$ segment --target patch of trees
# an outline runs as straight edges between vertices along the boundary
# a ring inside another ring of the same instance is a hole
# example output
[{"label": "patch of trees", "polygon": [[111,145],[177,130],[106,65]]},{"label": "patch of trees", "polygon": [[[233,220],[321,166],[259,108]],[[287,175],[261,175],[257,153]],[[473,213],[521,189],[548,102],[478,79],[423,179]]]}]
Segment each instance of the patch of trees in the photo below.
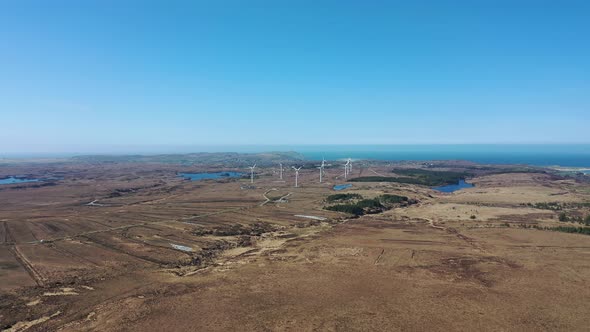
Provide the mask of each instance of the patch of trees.
[{"label": "patch of trees", "polygon": [[556,227],[549,227],[545,229],[549,230],[562,232],[571,233],[577,233],[581,234],[590,235],[590,228],[586,227],[582,227],[564,226],[558,226]]},{"label": "patch of trees", "polygon": [[584,218],[580,216],[571,216],[563,212],[559,214],[558,219],[561,222],[569,222],[583,224],[587,226],[590,226],[590,215],[588,215]]},{"label": "patch of trees", "polygon": [[392,171],[395,173],[402,176],[397,177],[369,176],[361,177],[350,179],[351,182],[391,182],[420,185],[429,186],[437,186],[455,184],[461,180],[473,175],[473,174],[466,172],[444,171],[435,171],[420,169],[398,169]]},{"label": "patch of trees", "polygon": [[325,207],[326,210],[341,212],[342,212],[358,216],[365,214],[363,209],[355,204],[338,204],[340,205],[336,205]]},{"label": "patch of trees", "polygon": [[516,173],[547,173],[546,171],[538,169],[520,168],[509,168],[507,169],[500,170],[498,171],[494,171],[490,173],[487,174],[489,175],[499,174]]},{"label": "patch of trees", "polygon": [[120,197],[126,194],[133,193],[137,192],[144,189],[150,189],[158,187],[163,185],[160,183],[156,183],[151,185],[141,187],[125,188],[116,189],[110,193],[107,197],[108,198],[113,198]]},{"label": "patch of trees", "polygon": [[519,226],[522,228],[530,228],[539,230],[558,231],[558,232],[573,233],[588,235],[590,235],[590,227],[584,227],[566,226],[548,227],[544,227],[536,225],[529,225],[523,224]]},{"label": "patch of trees", "polygon": [[55,182],[45,182],[41,183],[29,184],[19,185],[7,186],[7,187],[0,189],[1,190],[7,189],[8,190],[31,189],[29,188],[39,188],[46,187],[55,186],[58,184]]},{"label": "patch of trees", "polygon": [[541,209],[557,211],[566,209],[567,208],[581,208],[590,207],[590,203],[586,202],[568,202],[570,203],[562,202],[541,202],[539,203],[523,203],[522,205],[534,208]]},{"label": "patch of trees", "polygon": [[220,236],[231,236],[242,235],[259,236],[264,233],[272,232],[278,230],[277,226],[271,224],[266,222],[259,222],[249,225],[235,224],[231,224],[218,226],[212,229],[198,229],[192,232],[194,235],[201,236],[209,235]]},{"label": "patch of trees", "polygon": [[327,210],[342,212],[348,213],[356,216],[360,216],[366,214],[372,214],[379,213],[385,210],[385,206],[383,206],[379,200],[375,198],[376,199],[362,199],[352,203],[334,205],[326,207]]},{"label": "patch of trees", "polygon": [[356,216],[360,216],[366,214],[372,214],[379,213],[397,206],[405,206],[417,203],[417,201],[404,196],[385,194],[371,199],[367,199],[358,194],[338,194],[330,196],[337,196],[341,199],[326,199],[327,202],[342,201],[346,200],[347,203],[328,206],[324,207],[327,210],[348,213]]},{"label": "patch of trees", "polygon": [[401,203],[408,202],[409,198],[405,196],[402,196],[390,194],[384,194],[378,197],[379,201],[385,204],[396,204]]},{"label": "patch of trees", "polygon": [[527,206],[539,209],[551,210],[555,211],[562,210],[564,207],[561,203],[557,202],[542,202],[540,203],[527,203],[526,206]]},{"label": "patch of trees", "polygon": [[424,183],[424,185],[432,186],[454,184],[458,183],[460,179],[461,180],[473,175],[473,174],[467,172],[445,171],[436,171],[420,169],[398,169],[393,171],[394,173],[405,176],[409,177],[414,178]]},{"label": "patch of trees", "polygon": [[330,202],[343,201],[355,199],[362,199],[362,196],[358,194],[350,193],[342,193],[338,194],[335,194],[331,195],[326,198],[326,202]]}]

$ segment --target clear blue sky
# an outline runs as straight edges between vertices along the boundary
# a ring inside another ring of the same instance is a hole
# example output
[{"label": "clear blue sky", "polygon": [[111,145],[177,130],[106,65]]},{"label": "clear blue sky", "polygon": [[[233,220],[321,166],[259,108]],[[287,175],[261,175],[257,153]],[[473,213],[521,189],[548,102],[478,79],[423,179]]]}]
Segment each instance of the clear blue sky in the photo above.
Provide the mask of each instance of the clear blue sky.
[{"label": "clear blue sky", "polygon": [[232,144],[335,144],[488,143],[590,143],[590,1],[581,1],[293,1],[82,1],[0,0],[0,152],[89,150],[99,147]]}]

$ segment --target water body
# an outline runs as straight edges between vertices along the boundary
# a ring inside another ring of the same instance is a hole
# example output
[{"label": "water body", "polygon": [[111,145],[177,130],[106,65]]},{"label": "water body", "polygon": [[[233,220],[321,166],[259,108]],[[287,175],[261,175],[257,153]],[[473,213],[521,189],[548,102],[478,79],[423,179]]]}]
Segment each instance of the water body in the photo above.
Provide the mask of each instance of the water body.
[{"label": "water body", "polygon": [[216,172],[212,173],[179,173],[178,176],[188,179],[192,181],[198,181],[208,179],[232,178],[238,178],[242,177],[245,173],[233,172]]},{"label": "water body", "polygon": [[28,182],[38,182],[42,180],[40,179],[35,178],[17,177],[12,177],[11,175],[11,177],[0,179],[0,185],[7,184],[27,183]]},{"label": "water body", "polygon": [[466,182],[463,180],[459,180],[458,184],[446,185],[445,186],[433,187],[432,189],[442,192],[448,193],[456,191],[461,189],[474,187],[474,185]]},{"label": "water body", "polygon": [[333,188],[333,190],[338,191],[347,189],[353,186],[351,185],[353,184],[342,184],[340,185],[335,185]]},{"label": "water body", "polygon": [[169,244],[175,249],[187,252],[192,252],[193,250],[192,248],[185,246],[172,243]]},{"label": "water body", "polygon": [[369,159],[391,161],[414,160],[418,161],[425,160],[464,160],[486,164],[524,164],[538,166],[551,166],[590,167],[590,144],[532,144],[528,145],[518,144],[495,145],[491,144],[469,145],[443,145],[383,145],[329,146],[313,146],[301,147],[294,150],[303,154],[307,159],[320,160],[324,157],[329,160],[335,160],[348,158],[359,159]]},{"label": "water body", "polygon": [[[197,152],[225,152],[258,153],[273,151],[295,151],[300,153],[308,160],[320,160],[324,157],[329,160],[335,160],[348,158],[359,159],[370,159],[391,161],[412,160],[465,160],[487,164],[524,164],[540,166],[554,166],[590,168],[590,144],[436,144],[393,145],[238,145],[180,146],[164,149],[152,147],[137,148],[123,151],[90,151],[83,153],[54,153],[50,157],[70,157],[75,155],[103,153],[126,154],[188,153]],[[3,154],[0,158],[38,158],[47,157],[47,154],[29,153]]]}]

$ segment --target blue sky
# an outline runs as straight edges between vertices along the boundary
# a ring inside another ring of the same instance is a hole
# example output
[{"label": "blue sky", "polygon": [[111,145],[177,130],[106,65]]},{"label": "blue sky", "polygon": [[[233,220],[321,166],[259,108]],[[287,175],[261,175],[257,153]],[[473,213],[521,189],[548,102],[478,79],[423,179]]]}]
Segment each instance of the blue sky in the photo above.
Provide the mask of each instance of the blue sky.
[{"label": "blue sky", "polygon": [[279,145],[332,144],[531,143],[590,143],[590,1],[173,1],[48,1],[0,0],[0,152],[39,151],[88,151],[137,146],[155,146],[268,144]]}]

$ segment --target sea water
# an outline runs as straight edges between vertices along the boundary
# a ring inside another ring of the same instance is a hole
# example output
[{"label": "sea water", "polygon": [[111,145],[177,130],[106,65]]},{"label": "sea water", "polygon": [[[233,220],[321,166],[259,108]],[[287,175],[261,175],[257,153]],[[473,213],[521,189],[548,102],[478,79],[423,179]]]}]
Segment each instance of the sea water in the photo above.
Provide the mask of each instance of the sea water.
[{"label": "sea water", "polygon": [[551,166],[590,167],[590,144],[575,144],[567,145],[563,144],[533,145],[483,145],[367,145],[345,146],[315,146],[301,147],[295,150],[303,154],[307,159],[318,160],[325,158],[329,160],[335,160],[348,158],[359,159],[368,159],[390,161],[414,160],[418,161],[433,160],[464,160],[486,164],[523,164],[539,166]]},{"label": "sea water", "polygon": [[[301,153],[307,160],[321,160],[325,157],[328,161],[348,158],[359,159],[369,159],[389,161],[416,160],[464,160],[487,164],[524,164],[540,166],[554,166],[590,168],[590,144],[431,144],[421,145],[233,145],[211,146],[184,146],[178,149],[161,151],[157,153],[224,152],[259,153],[274,151],[293,151]],[[21,154],[14,157],[41,157],[36,154]],[[69,157],[75,154],[57,154],[53,156]],[[1,157],[11,157],[5,154]],[[156,153],[153,151],[147,154]],[[136,151],[132,153],[140,153]]]}]

